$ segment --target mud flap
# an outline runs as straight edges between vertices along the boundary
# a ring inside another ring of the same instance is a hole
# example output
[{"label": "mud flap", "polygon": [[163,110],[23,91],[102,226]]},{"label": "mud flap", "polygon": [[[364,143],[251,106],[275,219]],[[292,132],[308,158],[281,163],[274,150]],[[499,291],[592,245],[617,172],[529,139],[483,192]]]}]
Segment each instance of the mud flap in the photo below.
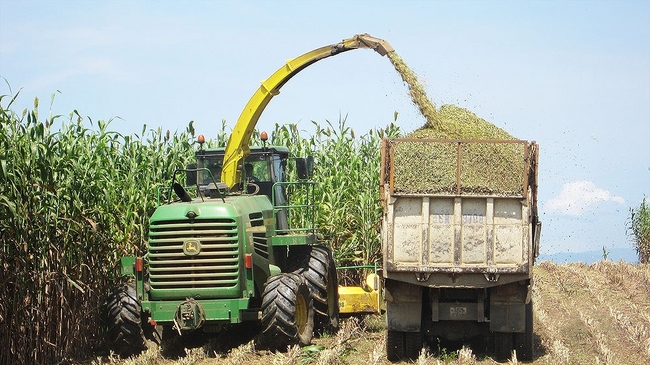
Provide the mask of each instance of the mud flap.
[{"label": "mud flap", "polygon": [[421,328],[422,300],[422,288],[419,286],[393,280],[387,279],[385,285],[386,308],[387,326],[389,331],[414,332],[419,332]]}]

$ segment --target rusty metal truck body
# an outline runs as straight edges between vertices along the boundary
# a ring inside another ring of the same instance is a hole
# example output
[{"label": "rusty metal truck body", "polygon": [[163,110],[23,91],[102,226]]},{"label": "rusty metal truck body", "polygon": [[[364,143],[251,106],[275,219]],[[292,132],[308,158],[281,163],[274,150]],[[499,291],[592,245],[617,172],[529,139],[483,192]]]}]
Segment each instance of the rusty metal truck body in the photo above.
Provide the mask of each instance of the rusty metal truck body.
[{"label": "rusty metal truck body", "polygon": [[439,338],[455,341],[480,336],[493,340],[497,357],[508,357],[514,348],[520,360],[532,357],[532,313],[531,284],[534,260],[538,253],[540,228],[537,211],[537,172],[538,148],[535,142],[518,141],[393,139],[382,142],[381,194],[384,208],[382,226],[383,262],[388,331],[387,352],[389,360],[416,359],[424,341]]}]

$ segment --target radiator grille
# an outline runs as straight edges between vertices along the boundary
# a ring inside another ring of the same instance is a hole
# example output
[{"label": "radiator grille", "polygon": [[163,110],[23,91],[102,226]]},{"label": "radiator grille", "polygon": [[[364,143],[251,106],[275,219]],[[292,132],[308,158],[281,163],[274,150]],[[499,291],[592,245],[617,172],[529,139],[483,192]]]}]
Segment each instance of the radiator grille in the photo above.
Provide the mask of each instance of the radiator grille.
[{"label": "radiator grille", "polygon": [[[149,278],[152,289],[219,288],[231,288],[237,286],[239,277],[239,239],[236,221],[231,219],[194,219],[196,220],[165,221],[151,222],[149,236]],[[188,242],[198,248],[198,253],[186,254]]]}]

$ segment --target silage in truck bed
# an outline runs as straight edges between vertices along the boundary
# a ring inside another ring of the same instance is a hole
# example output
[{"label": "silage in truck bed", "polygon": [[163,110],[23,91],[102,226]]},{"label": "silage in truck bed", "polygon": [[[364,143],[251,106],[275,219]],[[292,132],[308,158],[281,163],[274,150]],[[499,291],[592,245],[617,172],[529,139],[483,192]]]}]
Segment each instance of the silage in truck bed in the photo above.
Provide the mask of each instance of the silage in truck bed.
[{"label": "silage in truck bed", "polygon": [[394,51],[388,54],[393,65],[409,88],[411,99],[426,119],[424,126],[408,135],[406,139],[390,140],[384,145],[383,158],[383,182],[391,184],[392,192],[396,194],[432,194],[524,196],[527,169],[525,165],[534,152],[527,142],[518,141],[507,132],[477,116],[468,110],[454,105],[443,105],[438,110],[427,96],[423,86],[419,82],[416,75]]},{"label": "silage in truck bed", "polygon": [[394,139],[387,143],[389,168],[393,171],[392,189],[394,194],[426,194],[524,196],[525,171],[526,156],[529,152],[525,141],[471,141],[416,139]]},{"label": "silage in truck bed", "polygon": [[507,132],[493,124],[479,117],[471,111],[451,104],[447,104],[439,108],[436,112],[438,122],[434,124],[428,122],[421,128],[407,135],[408,138],[471,139],[506,140],[514,140],[515,138]]}]

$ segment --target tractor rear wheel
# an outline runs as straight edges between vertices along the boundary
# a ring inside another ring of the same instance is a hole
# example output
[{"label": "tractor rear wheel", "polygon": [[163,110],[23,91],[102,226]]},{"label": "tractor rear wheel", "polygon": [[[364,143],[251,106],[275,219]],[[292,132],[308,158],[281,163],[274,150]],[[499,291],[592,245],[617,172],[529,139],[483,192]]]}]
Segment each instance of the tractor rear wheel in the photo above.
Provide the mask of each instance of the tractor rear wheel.
[{"label": "tractor rear wheel", "polygon": [[262,332],[261,336],[262,344],[272,350],[286,351],[289,346],[298,344],[303,346],[309,344],[313,336],[314,318],[313,304],[307,284],[302,276],[292,273],[281,273],[268,278],[262,298]]},{"label": "tractor rear wheel", "polygon": [[141,311],[141,306],[137,298],[135,288],[130,285],[122,285],[113,292],[109,297],[107,301],[107,306],[109,330],[109,339],[111,351],[112,350],[123,358],[136,355],[146,349],[144,333],[142,328]]},{"label": "tractor rear wheel", "polygon": [[294,263],[292,270],[294,273],[302,275],[305,279],[309,287],[311,295],[314,300],[315,329],[318,332],[336,333],[339,328],[338,281],[335,262],[330,248],[323,246],[311,246],[296,250],[291,250],[289,260]]}]

